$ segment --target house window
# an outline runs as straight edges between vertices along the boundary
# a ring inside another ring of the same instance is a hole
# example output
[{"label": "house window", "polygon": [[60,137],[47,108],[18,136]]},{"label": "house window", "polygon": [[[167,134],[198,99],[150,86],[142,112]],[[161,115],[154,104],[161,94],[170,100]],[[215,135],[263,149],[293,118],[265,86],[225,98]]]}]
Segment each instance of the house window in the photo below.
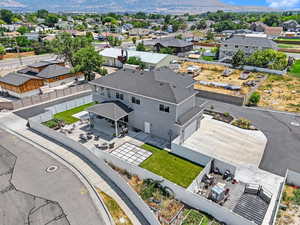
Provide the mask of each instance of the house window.
[{"label": "house window", "polygon": [[101,87],[99,89],[98,87],[98,92],[100,92],[100,95],[104,96],[105,94],[104,89],[105,88]]},{"label": "house window", "polygon": [[118,93],[117,91],[116,96],[116,98],[119,99],[124,100],[124,95],[122,93]]},{"label": "house window", "polygon": [[245,46],[245,48],[248,48],[250,46]]},{"label": "house window", "polygon": [[107,89],[107,94],[108,98],[112,98],[111,97],[110,89]]},{"label": "house window", "polygon": [[229,45],[225,44],[224,47],[227,47]]},{"label": "house window", "polygon": [[162,104],[160,104],[159,107],[159,111],[166,112],[168,112],[169,114],[170,109],[169,111],[169,106],[166,106]]},{"label": "house window", "polygon": [[132,102],[132,103],[140,105],[140,99],[138,99],[134,97],[133,96],[131,100]]},{"label": "house window", "polygon": [[238,45],[235,45],[235,48],[238,48]]}]

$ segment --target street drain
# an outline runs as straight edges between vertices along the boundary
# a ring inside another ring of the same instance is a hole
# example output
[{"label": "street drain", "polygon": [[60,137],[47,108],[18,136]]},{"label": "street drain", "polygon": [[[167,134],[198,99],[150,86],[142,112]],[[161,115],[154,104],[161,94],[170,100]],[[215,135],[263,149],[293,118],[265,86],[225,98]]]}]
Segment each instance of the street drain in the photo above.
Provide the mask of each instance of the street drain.
[{"label": "street drain", "polygon": [[46,172],[51,173],[55,172],[58,168],[58,166],[52,165],[53,166],[49,166],[46,170]]}]

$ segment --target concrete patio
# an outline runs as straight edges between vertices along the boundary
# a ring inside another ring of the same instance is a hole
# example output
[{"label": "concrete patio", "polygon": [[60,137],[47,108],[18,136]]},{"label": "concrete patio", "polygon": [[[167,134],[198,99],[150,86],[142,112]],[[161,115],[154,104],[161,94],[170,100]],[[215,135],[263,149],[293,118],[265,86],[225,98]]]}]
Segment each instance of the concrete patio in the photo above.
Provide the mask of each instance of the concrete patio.
[{"label": "concrete patio", "polygon": [[[70,138],[74,140],[79,142],[85,146],[90,149],[94,148],[96,145],[101,146],[105,144],[109,144],[114,143],[114,147],[105,149],[105,151],[111,152],[118,148],[126,143],[132,144],[136,146],[140,146],[146,143],[150,144],[163,149],[167,147],[168,145],[167,141],[157,137],[153,137],[140,131],[141,132],[137,132],[130,128],[125,136],[115,137],[113,134],[114,129],[110,128],[108,123],[103,125],[102,129],[91,129],[88,120],[83,120],[85,121],[80,121],[70,125],[67,125],[62,129],[58,131],[64,134]],[[90,137],[85,140],[79,137],[83,135],[86,137],[88,136]],[[111,131],[111,133],[108,132]]]},{"label": "concrete patio", "polygon": [[259,165],[263,155],[265,147],[267,143],[267,139],[264,134],[260,131],[253,131],[242,129],[226,123],[212,119],[210,116],[205,115],[205,118],[201,122],[200,128],[182,144],[183,146],[206,155],[213,158],[219,159],[223,161],[235,164],[249,164],[258,166]]}]

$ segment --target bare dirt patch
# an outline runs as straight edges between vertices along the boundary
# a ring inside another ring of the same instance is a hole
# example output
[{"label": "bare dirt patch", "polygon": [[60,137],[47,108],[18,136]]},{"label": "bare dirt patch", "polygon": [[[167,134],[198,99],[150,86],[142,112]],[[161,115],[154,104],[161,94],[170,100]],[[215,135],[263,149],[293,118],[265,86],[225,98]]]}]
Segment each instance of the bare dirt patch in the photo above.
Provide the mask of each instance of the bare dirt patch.
[{"label": "bare dirt patch", "polygon": [[227,84],[234,86],[239,86],[242,88],[239,90],[231,90],[220,87],[210,86],[200,84],[198,83],[194,85],[195,89],[203,90],[218,93],[230,95],[235,96],[244,96],[248,94],[251,90],[250,86],[243,85],[245,82],[258,81],[265,75],[261,73],[252,72],[247,80],[243,80],[239,79],[240,76],[243,71],[241,70],[235,70],[228,76],[222,76],[224,70],[229,69],[228,67],[220,65],[216,65],[200,63],[188,62],[183,62],[178,72],[187,73],[188,71],[188,67],[192,66],[196,66],[200,68],[199,72],[194,72],[193,76],[196,81],[216,82],[220,83]]},{"label": "bare dirt patch", "polygon": [[286,75],[288,76],[269,75],[268,79],[266,79],[258,89],[258,91],[261,95],[260,101],[258,105],[264,107],[276,110],[286,111],[293,112],[300,112],[300,79],[296,77]]}]

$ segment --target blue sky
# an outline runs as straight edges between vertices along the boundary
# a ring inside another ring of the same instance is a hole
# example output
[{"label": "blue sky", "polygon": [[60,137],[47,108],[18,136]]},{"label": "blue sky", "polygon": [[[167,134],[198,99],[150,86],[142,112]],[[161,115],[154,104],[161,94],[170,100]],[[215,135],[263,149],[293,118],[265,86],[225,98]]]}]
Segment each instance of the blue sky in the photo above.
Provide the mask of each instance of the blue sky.
[{"label": "blue sky", "polygon": [[239,5],[250,5],[265,6],[269,6],[275,8],[287,8],[291,9],[296,8],[300,8],[300,0],[221,0],[224,2]]}]

